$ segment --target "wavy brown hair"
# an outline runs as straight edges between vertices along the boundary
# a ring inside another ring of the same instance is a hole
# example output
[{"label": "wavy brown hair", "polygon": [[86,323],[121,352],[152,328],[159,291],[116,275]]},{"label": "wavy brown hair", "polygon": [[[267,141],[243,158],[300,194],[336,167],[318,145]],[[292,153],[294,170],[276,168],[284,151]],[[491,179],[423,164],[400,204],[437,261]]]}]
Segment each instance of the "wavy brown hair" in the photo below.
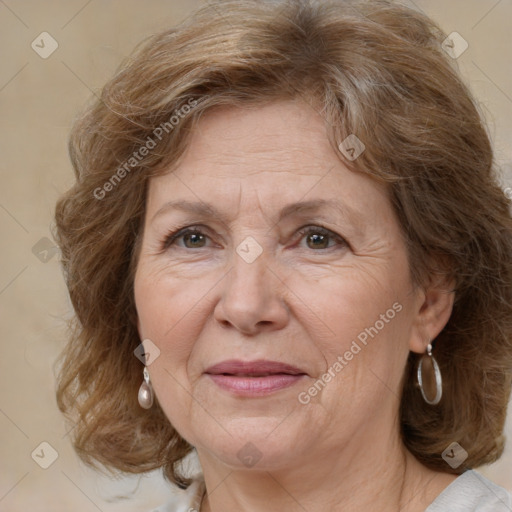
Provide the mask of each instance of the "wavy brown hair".
[{"label": "wavy brown hair", "polygon": [[465,468],[495,461],[503,452],[503,427],[511,385],[512,351],[512,224],[508,202],[497,181],[491,145],[476,105],[441,45],[445,36],[433,22],[416,11],[384,1],[235,1],[209,4],[181,25],[150,37],[123,65],[74,125],[69,146],[77,181],[56,206],[56,236],[61,248],[66,281],[77,318],[59,368],[57,399],[60,409],[75,421],[74,444],[83,460],[134,474],[162,467],[167,478],[184,488],[189,483],[178,464],[193,449],[171,425],[158,404],[146,412],[136,402],[143,368],[133,352],[140,342],[137,330],[133,286],[148,180],[179,162],[192,130],[205,111],[220,105],[253,105],[300,96],[323,113],[334,146],[353,133],[367,146],[365,152],[347,166],[387,183],[408,249],[412,279],[417,286],[425,285],[430,276],[443,271],[456,281],[453,315],[436,340],[434,352],[442,371],[445,389],[441,403],[433,408],[422,400],[414,375],[419,355],[411,353],[404,373],[401,422],[404,445],[427,467],[457,473],[440,456],[451,441],[458,441],[469,453]]}]

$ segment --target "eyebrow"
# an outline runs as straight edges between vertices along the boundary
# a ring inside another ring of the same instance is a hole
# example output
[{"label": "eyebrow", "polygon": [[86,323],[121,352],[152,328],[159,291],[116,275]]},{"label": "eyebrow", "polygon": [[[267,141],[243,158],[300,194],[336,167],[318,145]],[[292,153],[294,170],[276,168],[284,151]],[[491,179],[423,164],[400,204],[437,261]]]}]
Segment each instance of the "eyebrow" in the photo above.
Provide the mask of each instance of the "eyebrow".
[{"label": "eyebrow", "polygon": [[[361,214],[347,205],[341,205],[337,200],[315,199],[317,200],[302,201],[291,203],[285,206],[280,210],[277,223],[288,217],[316,213],[320,210],[325,209],[333,210],[342,216],[350,220],[359,226],[361,222]],[[224,215],[213,205],[209,203],[198,201],[176,200],[165,203],[155,214],[152,220],[170,211],[177,210],[196,215],[200,217],[211,217],[219,219],[226,223]]]}]

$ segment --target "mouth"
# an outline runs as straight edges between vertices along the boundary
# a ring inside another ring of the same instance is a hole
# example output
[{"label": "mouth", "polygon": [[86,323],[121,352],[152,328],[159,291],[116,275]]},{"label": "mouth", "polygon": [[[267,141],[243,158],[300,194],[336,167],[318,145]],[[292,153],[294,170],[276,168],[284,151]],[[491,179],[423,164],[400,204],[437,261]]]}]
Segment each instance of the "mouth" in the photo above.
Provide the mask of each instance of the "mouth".
[{"label": "mouth", "polygon": [[260,396],[275,392],[294,385],[305,377],[307,373],[299,368],[288,364],[275,361],[262,360],[252,361],[229,360],[217,364],[208,368],[205,372],[217,386],[237,396]]}]

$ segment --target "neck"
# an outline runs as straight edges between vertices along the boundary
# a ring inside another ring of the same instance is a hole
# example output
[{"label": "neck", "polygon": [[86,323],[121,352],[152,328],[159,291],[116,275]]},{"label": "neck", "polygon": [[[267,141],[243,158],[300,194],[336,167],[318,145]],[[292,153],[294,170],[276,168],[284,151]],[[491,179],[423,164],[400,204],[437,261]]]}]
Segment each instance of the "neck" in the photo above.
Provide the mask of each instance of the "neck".
[{"label": "neck", "polygon": [[200,512],[218,512],[229,510],[280,512],[284,510],[292,512],[318,512],[327,510],[349,512],[375,509],[376,503],[380,512],[422,512],[449,483],[454,480],[454,476],[432,471],[423,466],[405,449],[397,433],[383,442],[382,431],[377,434],[369,429],[353,436],[344,448],[335,453],[331,450],[317,451],[315,456],[299,461],[289,467],[264,470],[248,469],[234,469],[221,464],[198,450],[208,493]]}]

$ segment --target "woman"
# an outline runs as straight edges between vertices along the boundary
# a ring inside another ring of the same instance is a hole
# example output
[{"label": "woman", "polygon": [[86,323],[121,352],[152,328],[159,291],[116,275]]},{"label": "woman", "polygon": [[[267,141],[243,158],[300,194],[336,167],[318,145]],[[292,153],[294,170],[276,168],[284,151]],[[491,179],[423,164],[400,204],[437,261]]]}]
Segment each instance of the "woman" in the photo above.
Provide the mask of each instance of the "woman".
[{"label": "woman", "polygon": [[[212,3],[179,27],[150,38],[104,87],[101,97],[74,126],[70,146],[78,183],[57,204],[56,220],[65,271],[77,322],[59,375],[59,407],[77,422],[74,445],[84,460],[135,474],[162,467],[169,480],[187,491],[161,510],[244,511],[268,510],[511,511],[511,495],[470,469],[496,460],[504,449],[502,432],[511,385],[512,349],[512,226],[507,199],[496,181],[491,147],[475,105],[441,45],[446,36],[422,14],[387,2],[256,2]],[[190,479],[180,464],[194,450],[202,472]]]}]

